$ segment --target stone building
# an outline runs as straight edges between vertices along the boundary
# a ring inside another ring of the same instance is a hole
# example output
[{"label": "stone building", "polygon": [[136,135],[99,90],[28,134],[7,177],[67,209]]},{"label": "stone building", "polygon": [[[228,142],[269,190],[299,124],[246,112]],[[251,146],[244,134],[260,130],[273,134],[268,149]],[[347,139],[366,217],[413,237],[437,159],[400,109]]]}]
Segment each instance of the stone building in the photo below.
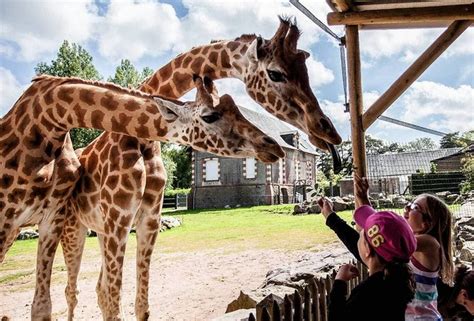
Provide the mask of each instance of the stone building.
[{"label": "stone building", "polygon": [[265,164],[253,158],[232,158],[222,157],[207,153],[192,150],[192,184],[188,204],[188,208],[221,208],[227,206],[234,207],[238,205],[244,206],[255,205],[291,203],[303,200],[306,187],[313,185],[315,180],[317,153],[315,147],[311,145],[301,132],[287,124],[268,114],[259,113],[245,108],[239,107],[245,117],[267,134],[276,140],[284,150],[286,154],[285,158],[271,164]]},{"label": "stone building", "polygon": [[436,167],[437,172],[445,172],[460,171],[462,167],[462,160],[470,157],[474,157],[474,144],[466,147],[453,154],[435,159],[431,161]]},{"label": "stone building", "polygon": [[[441,160],[458,154],[462,148],[448,148],[444,149],[410,152],[391,153],[383,154],[371,154],[367,155],[367,171],[371,193],[398,194],[406,194],[409,190],[410,178],[412,174],[421,173],[428,173],[439,170],[432,169],[436,160]],[[340,181],[341,187],[341,197],[353,193],[353,179],[349,177]]]}]

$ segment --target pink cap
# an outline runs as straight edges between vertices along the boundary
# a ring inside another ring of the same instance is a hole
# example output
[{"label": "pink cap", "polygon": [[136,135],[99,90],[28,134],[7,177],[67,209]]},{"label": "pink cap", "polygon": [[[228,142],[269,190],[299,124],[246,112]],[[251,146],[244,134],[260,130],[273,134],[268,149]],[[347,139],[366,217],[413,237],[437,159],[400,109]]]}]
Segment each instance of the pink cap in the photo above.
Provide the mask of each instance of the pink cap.
[{"label": "pink cap", "polygon": [[364,205],[355,210],[354,219],[357,224],[364,229],[364,233],[368,242],[380,256],[388,262],[390,262],[394,260],[408,262],[416,247],[416,239],[411,228],[404,218],[391,211],[382,211],[378,212],[368,205]]}]

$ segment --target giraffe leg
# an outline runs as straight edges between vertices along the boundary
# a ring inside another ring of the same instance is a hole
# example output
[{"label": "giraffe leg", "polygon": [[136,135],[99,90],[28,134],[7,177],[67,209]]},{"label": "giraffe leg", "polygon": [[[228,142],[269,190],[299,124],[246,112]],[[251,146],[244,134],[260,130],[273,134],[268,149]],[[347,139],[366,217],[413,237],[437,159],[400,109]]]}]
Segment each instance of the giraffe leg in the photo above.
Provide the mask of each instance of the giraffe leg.
[{"label": "giraffe leg", "polygon": [[77,304],[77,282],[86,236],[87,228],[78,220],[76,216],[72,214],[67,216],[63,233],[61,237],[61,242],[63,253],[68,275],[68,283],[65,290],[65,293],[68,306],[68,320],[72,321],[74,317],[74,310]]},{"label": "giraffe leg", "polygon": [[65,216],[65,211],[63,207],[60,210],[45,218],[39,225],[39,238],[37,255],[36,276],[36,287],[32,306],[31,315],[31,320],[51,320],[51,302],[50,291],[51,275],[54,257],[61,235],[63,228]]},{"label": "giraffe leg", "polygon": [[144,321],[148,320],[149,316],[148,289],[149,291],[149,275],[151,259],[156,239],[159,231],[160,221],[161,202],[159,203],[160,210],[142,215],[138,221],[136,226],[137,248],[136,260],[137,266],[137,288],[135,306],[136,317],[138,321]]},{"label": "giraffe leg", "polygon": [[149,275],[151,259],[152,254],[159,229],[161,213],[164,191],[167,179],[166,172],[161,156],[160,143],[155,142],[147,145],[143,153],[145,155],[152,155],[152,158],[147,158],[145,162],[146,170],[146,187],[144,191],[144,195],[136,221],[137,252],[136,257],[137,283],[137,288],[135,304],[135,311],[137,320],[142,321],[146,320],[150,317],[148,297],[149,293]]},{"label": "giraffe leg", "polygon": [[109,215],[105,223],[105,227],[106,234],[101,236],[102,262],[101,274],[97,289],[97,293],[99,297],[99,304],[103,314],[104,320],[121,320],[120,315],[120,308],[121,304],[120,296],[122,281],[123,263],[128,235],[132,222],[132,215],[123,215],[119,215],[120,219],[120,223],[114,220]]}]

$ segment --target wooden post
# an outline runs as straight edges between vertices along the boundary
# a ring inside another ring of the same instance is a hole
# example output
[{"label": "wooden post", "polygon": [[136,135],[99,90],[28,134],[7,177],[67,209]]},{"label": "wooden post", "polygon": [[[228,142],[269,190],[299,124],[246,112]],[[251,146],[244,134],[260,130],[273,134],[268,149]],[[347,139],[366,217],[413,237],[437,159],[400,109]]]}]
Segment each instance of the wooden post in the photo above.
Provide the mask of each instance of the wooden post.
[{"label": "wooden post", "polygon": [[453,42],[471,25],[472,21],[468,20],[460,20],[452,23],[447,30],[440,35],[433,43],[430,47],[425,50],[420,56],[389,88],[363,115],[363,129],[367,130],[370,126],[395,100],[399,98],[402,94]]},{"label": "wooden post", "polygon": [[[351,129],[353,164],[353,171],[360,177],[366,177],[367,173],[366,168],[366,155],[364,130],[362,126],[363,99],[362,95],[361,72],[358,26],[351,26],[346,26],[347,69],[348,71],[348,80],[349,100],[351,124]],[[361,204],[360,200],[356,196],[356,208],[360,206]],[[357,187],[354,183],[354,192]]]}]

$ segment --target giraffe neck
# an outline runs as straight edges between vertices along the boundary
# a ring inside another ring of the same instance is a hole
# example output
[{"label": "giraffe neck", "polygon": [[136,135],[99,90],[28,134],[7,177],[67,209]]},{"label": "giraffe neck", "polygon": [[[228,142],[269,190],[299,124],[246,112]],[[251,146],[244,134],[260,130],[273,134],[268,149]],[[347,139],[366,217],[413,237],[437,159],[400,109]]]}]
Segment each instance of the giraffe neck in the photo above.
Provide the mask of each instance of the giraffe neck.
[{"label": "giraffe neck", "polygon": [[221,41],[194,48],[188,52],[181,54],[157,71],[141,85],[140,90],[150,94],[159,95],[170,98],[179,98],[194,88],[193,80],[193,75],[207,75],[212,79],[235,78],[243,80],[247,72],[248,64],[245,54],[253,39],[250,36],[243,40],[238,39],[233,41]]},{"label": "giraffe neck", "polygon": [[67,78],[49,77],[39,77],[20,98],[9,113],[0,120],[0,140],[7,139],[8,128],[12,128],[23,136],[37,137],[40,144],[43,137],[53,141],[62,139],[69,130],[76,127],[94,128],[141,138],[153,140],[161,140],[168,132],[169,123],[161,116],[158,104],[167,104],[171,102],[163,101],[157,102],[150,96],[113,85]]}]

